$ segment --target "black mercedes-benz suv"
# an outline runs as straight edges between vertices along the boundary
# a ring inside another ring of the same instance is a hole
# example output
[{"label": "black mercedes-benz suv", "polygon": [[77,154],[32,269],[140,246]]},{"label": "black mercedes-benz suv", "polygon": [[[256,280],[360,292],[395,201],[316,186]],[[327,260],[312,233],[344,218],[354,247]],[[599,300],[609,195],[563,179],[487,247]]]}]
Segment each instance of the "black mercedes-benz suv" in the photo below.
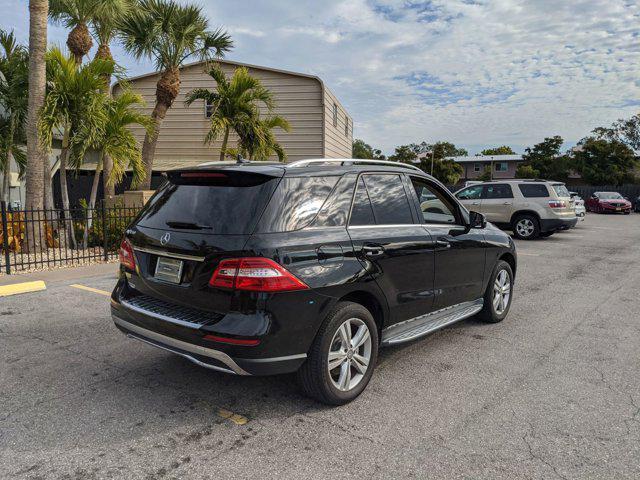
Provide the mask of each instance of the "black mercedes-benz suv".
[{"label": "black mercedes-benz suv", "polygon": [[482,215],[467,211],[442,184],[411,165],[379,161],[319,159],[277,165],[260,162],[216,163],[169,172],[167,179],[127,230],[120,249],[120,277],[110,300],[114,324],[129,337],[182,356],[199,365],[218,371],[243,375],[263,375],[296,372],[304,392],[327,404],[344,404],[359,395],[370,381],[380,347],[411,341],[454,322],[476,315],[487,322],[500,322],[509,312],[516,269],[516,250],[511,238],[485,221]]}]

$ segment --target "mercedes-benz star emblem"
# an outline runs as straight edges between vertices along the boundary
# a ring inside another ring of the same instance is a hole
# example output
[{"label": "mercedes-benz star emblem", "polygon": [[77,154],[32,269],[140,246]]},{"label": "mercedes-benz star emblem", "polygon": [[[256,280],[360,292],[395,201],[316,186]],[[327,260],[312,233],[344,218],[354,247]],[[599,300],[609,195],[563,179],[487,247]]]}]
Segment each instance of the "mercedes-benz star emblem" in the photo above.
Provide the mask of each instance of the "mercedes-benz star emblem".
[{"label": "mercedes-benz star emblem", "polygon": [[160,242],[162,246],[166,245],[169,241],[171,236],[170,233],[167,232],[161,237]]}]

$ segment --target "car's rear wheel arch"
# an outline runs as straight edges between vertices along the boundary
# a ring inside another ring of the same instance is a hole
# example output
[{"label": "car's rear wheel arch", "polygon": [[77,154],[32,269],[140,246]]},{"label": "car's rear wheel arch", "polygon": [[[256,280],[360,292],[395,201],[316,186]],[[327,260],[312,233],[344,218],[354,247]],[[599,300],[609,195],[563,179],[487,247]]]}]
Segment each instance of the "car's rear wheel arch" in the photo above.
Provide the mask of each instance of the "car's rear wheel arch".
[{"label": "car's rear wheel arch", "polygon": [[359,304],[366,308],[370,312],[374,319],[378,328],[378,331],[381,332],[385,324],[386,313],[383,306],[379,299],[373,294],[369,292],[360,290],[351,292],[339,299],[339,302],[347,301]]},{"label": "car's rear wheel arch", "polygon": [[540,215],[536,212],[532,210],[519,210],[512,215],[510,220],[510,224],[513,225],[514,221],[519,217],[523,215],[529,215],[533,216],[537,220],[539,225],[540,225]]}]

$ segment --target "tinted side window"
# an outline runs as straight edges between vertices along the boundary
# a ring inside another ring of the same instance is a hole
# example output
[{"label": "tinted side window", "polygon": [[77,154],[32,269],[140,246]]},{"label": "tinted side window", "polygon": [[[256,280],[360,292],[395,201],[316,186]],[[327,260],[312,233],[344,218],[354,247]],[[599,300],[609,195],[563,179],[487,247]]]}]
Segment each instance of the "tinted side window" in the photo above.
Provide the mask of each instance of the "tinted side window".
[{"label": "tinted side window", "polygon": [[351,205],[356,178],[356,174],[345,174],[339,181],[328,199],[325,203],[312,225],[317,227],[345,226]]},{"label": "tinted side window", "polygon": [[549,193],[546,184],[519,184],[518,186],[523,196],[527,198],[533,198],[548,197]]},{"label": "tinted side window", "polygon": [[351,214],[350,225],[374,225],[375,223],[372,206],[362,176],[358,181]]},{"label": "tinted side window", "polygon": [[414,223],[409,202],[400,175],[386,174],[366,174],[364,178],[365,183],[373,209],[376,224],[380,225],[401,224],[410,224]]},{"label": "tinted side window", "polygon": [[420,205],[420,209],[422,213],[425,223],[444,223],[449,224],[456,223],[455,209],[448,199],[440,192],[423,180],[411,177],[411,180],[416,192]]},{"label": "tinted side window", "polygon": [[294,231],[306,227],[316,216],[340,177],[332,176],[330,177],[284,177],[275,191],[259,223],[257,232],[268,233]]},{"label": "tinted side window", "polygon": [[465,189],[457,193],[456,197],[461,200],[473,200],[480,199],[482,194],[483,186],[481,185],[475,185],[477,186],[472,186]]},{"label": "tinted side window", "polygon": [[506,184],[497,184],[493,185],[485,185],[485,199],[492,199],[513,198],[512,190],[510,185]]}]

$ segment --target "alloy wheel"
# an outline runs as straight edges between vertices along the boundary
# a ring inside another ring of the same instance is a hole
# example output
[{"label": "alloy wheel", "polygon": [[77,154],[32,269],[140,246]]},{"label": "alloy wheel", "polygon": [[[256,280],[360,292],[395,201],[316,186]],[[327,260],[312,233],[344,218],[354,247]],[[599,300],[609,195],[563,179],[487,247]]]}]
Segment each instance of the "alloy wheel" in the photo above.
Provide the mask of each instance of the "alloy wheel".
[{"label": "alloy wheel", "polygon": [[517,222],[516,227],[517,233],[522,237],[528,237],[532,235],[535,229],[535,227],[532,220],[528,218],[522,218]]},{"label": "alloy wheel", "polygon": [[511,283],[509,273],[503,269],[498,274],[494,283],[493,296],[493,305],[496,315],[502,315],[508,307],[511,289]]},{"label": "alloy wheel", "polygon": [[331,344],[328,355],[328,367],[329,375],[334,386],[341,391],[348,391],[354,388],[361,382],[369,367],[372,353],[372,342],[369,328],[363,320],[356,318],[351,318],[342,323],[334,335]]}]

